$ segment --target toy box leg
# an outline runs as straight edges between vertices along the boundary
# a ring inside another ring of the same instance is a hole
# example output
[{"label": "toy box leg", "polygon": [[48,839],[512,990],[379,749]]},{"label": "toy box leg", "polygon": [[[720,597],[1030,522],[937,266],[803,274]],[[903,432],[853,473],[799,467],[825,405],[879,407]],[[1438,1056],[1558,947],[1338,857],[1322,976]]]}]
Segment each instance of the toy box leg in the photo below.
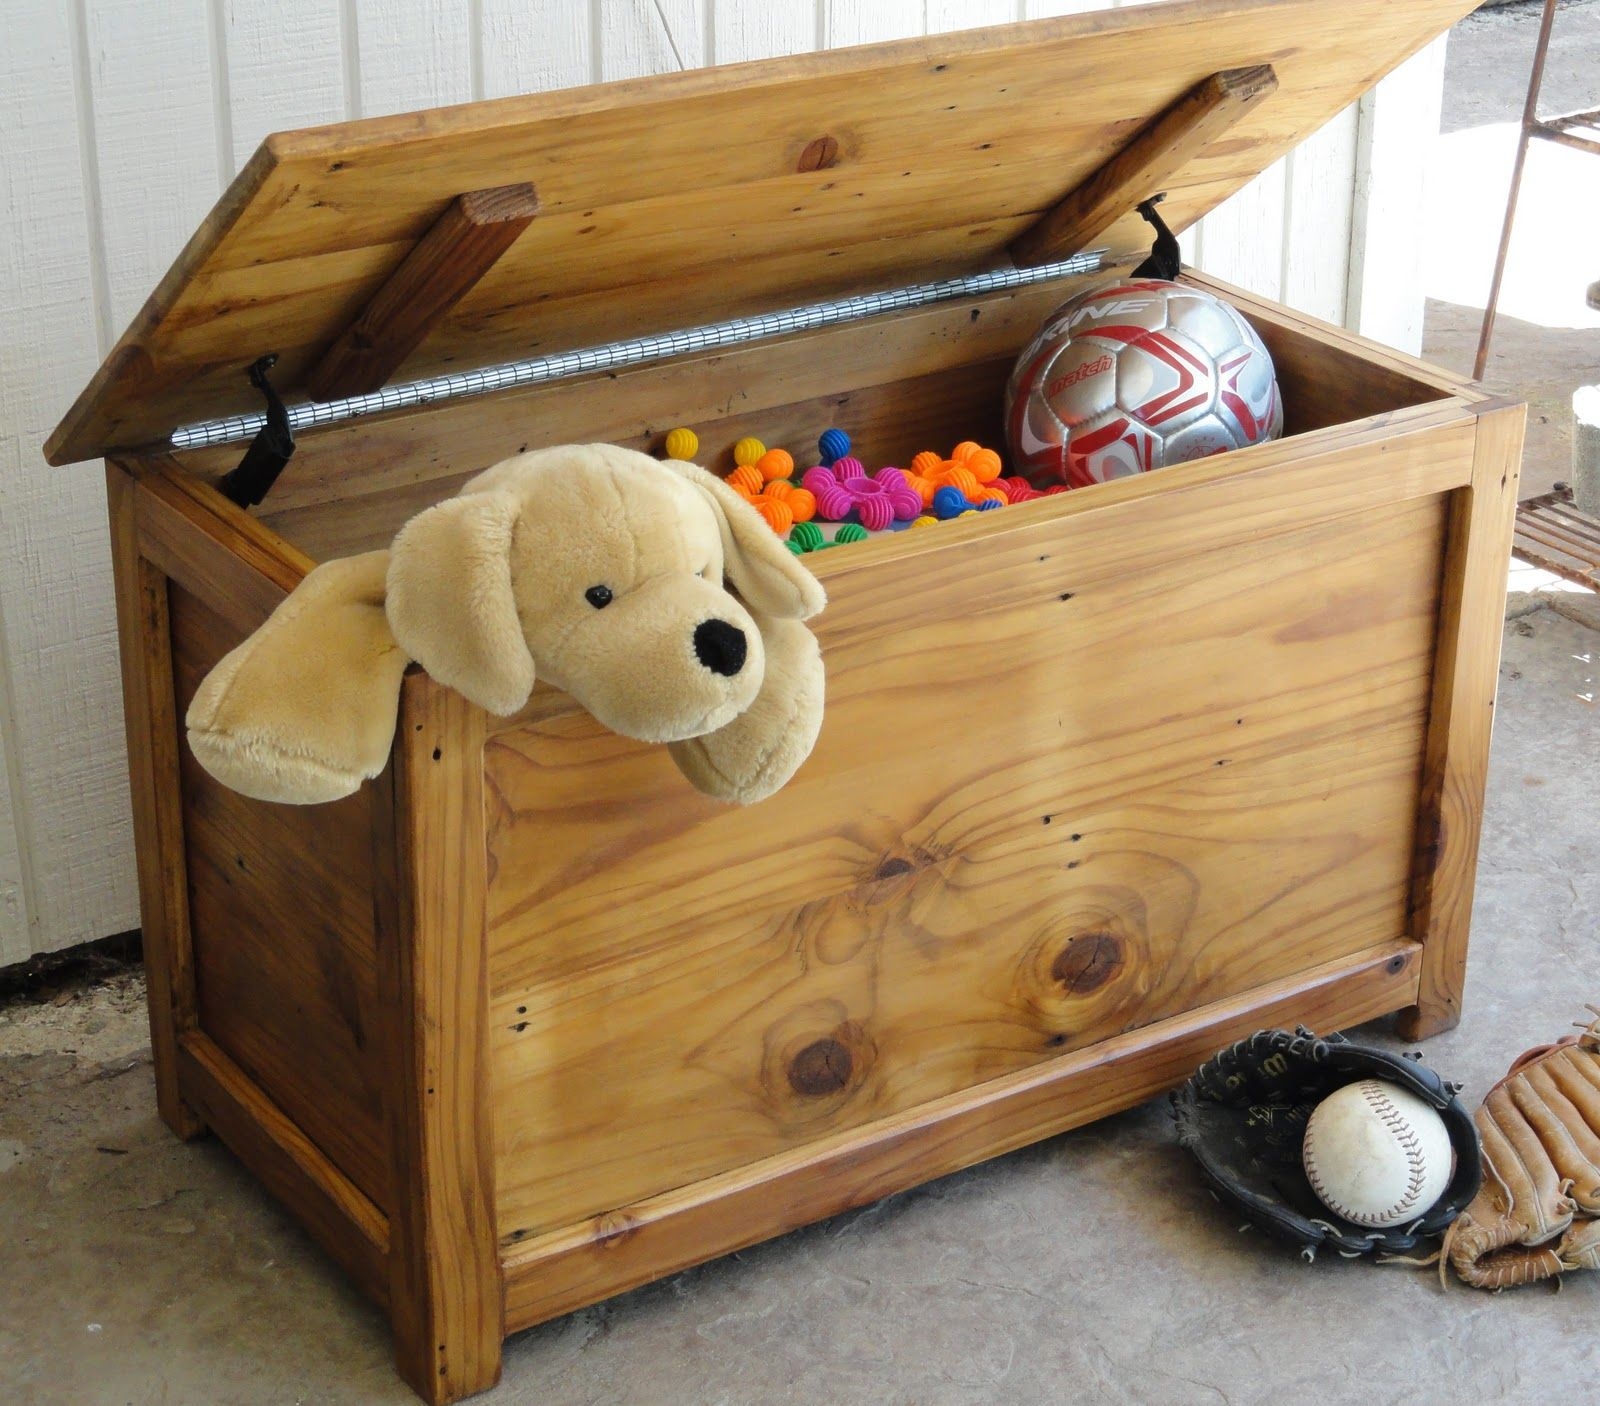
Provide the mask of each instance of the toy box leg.
[{"label": "toy box leg", "polygon": [[138,877],[143,948],[158,1110],[163,1120],[181,1139],[192,1139],[206,1130],[202,1120],[179,1095],[177,1053],[182,1034],[195,1026],[197,1018],[182,835],[182,803],[166,577],[141,555],[135,512],[136,480],[114,464],[107,464],[107,484]]},{"label": "toy box leg", "polygon": [[487,878],[482,794],[483,712],[423,674],[413,672],[403,682],[394,756],[392,804],[377,804],[394,829],[377,842],[392,858],[379,868],[395,881],[379,885],[380,951],[394,1075],[390,1116],[395,1190],[391,1229],[390,1305],[399,1373],[425,1400],[438,1406],[489,1388],[500,1378],[503,1300],[494,1211],[493,1158],[489,1104],[485,922]]},{"label": "toy box leg", "polygon": [[1458,491],[1450,513],[1440,611],[1439,650],[1424,764],[1411,904],[1411,935],[1424,944],[1417,1004],[1401,1012],[1396,1026],[1403,1039],[1419,1040],[1453,1027],[1460,1019],[1474,883],[1504,616],[1506,576],[1514,519],[1525,410],[1519,406],[1485,413],[1479,424],[1471,485]]}]

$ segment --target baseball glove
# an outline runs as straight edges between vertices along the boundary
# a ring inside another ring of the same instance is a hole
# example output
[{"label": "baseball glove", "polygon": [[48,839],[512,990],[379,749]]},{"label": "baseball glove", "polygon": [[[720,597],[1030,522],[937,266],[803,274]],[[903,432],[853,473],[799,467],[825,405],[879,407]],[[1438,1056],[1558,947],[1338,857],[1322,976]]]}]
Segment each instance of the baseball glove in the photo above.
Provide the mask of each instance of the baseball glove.
[{"label": "baseball glove", "polygon": [[[1213,1056],[1171,1098],[1179,1143],[1193,1154],[1220,1199],[1240,1210],[1251,1224],[1298,1246],[1308,1261],[1325,1245],[1347,1258],[1372,1253],[1408,1255],[1427,1237],[1440,1235],[1478,1191],[1483,1172],[1472,1118],[1457,1096],[1460,1086],[1445,1081],[1411,1057],[1348,1041],[1338,1034],[1319,1038],[1303,1029],[1261,1031]],[[1301,1149],[1307,1120],[1318,1103],[1340,1086],[1369,1077],[1389,1081],[1417,1095],[1442,1115],[1455,1156],[1455,1167],[1445,1193],[1418,1220],[1389,1228],[1360,1227],[1337,1216],[1314,1193],[1301,1165]]]},{"label": "baseball glove", "polygon": [[1485,1185],[1447,1234],[1444,1253],[1461,1278],[1473,1286],[1495,1290],[1585,1268],[1600,1268],[1600,1048],[1600,1009],[1589,1007],[1597,1018],[1579,1035],[1531,1050],[1514,1062],[1506,1076],[1490,1090],[1476,1116],[1487,1169]]}]

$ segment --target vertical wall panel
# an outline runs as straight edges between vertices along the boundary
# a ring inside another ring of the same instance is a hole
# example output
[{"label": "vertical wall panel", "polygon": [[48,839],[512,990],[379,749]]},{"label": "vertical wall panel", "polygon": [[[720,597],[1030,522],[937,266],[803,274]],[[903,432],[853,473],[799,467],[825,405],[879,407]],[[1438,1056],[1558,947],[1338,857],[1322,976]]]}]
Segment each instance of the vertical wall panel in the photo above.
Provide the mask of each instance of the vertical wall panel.
[{"label": "vertical wall panel", "polygon": [[120,333],[216,199],[225,181],[219,160],[217,92],[213,84],[211,18],[206,0],[86,0],[86,39],[112,327]]},{"label": "vertical wall panel", "polygon": [[713,12],[713,40],[716,63],[731,63],[810,51],[818,47],[819,33],[818,0],[715,0]]},{"label": "vertical wall panel", "polygon": [[1116,8],[1112,0],[1026,0],[1025,11],[1026,18],[1038,18],[1051,17],[1097,10]]},{"label": "vertical wall panel", "polygon": [[600,19],[601,76],[606,81],[705,66],[707,61],[704,31],[704,7],[700,0],[598,0]]},{"label": "vertical wall panel", "polygon": [[1336,324],[1343,319],[1346,301],[1348,264],[1339,251],[1349,249],[1355,176],[1358,109],[1354,104],[1293,151],[1288,157],[1281,299],[1290,306]]},{"label": "vertical wall panel", "polygon": [[926,0],[926,29],[929,34],[941,33],[1010,22],[1020,18],[1021,0]]},{"label": "vertical wall panel", "polygon": [[593,48],[590,0],[481,0],[483,96],[494,97],[575,86],[593,81],[598,76]]},{"label": "vertical wall panel", "polygon": [[1285,211],[1285,160],[1279,160],[1200,223],[1196,261],[1205,272],[1271,298],[1278,299],[1281,288]]},{"label": "vertical wall panel", "polygon": [[[9,764],[10,728],[9,724],[0,727],[0,966],[22,961],[31,955],[32,947],[28,937],[27,910],[24,894],[20,846],[16,832]],[[4,646],[4,631],[0,628],[0,651]]]},{"label": "vertical wall panel", "polygon": [[356,0],[356,55],[360,85],[360,113],[364,116],[377,116],[471,101],[473,36],[469,0]]},{"label": "vertical wall panel", "polygon": [[228,91],[232,154],[231,174],[245,162],[268,133],[343,120],[347,114],[344,37],[339,6],[326,0],[223,0],[222,46]]},{"label": "vertical wall panel", "polygon": [[1350,256],[1348,322],[1365,335],[1413,353],[1421,350],[1424,301],[1421,293],[1423,246],[1417,232],[1423,228],[1425,177],[1433,156],[1442,106],[1445,40],[1443,36],[1392,73],[1361,100],[1352,226],[1355,237]]},{"label": "vertical wall panel", "polygon": [[[81,11],[49,0],[0,0],[0,305],[6,309],[0,343],[0,725],[4,731],[6,818],[0,825],[0,957],[7,960],[136,926],[137,910],[101,468],[97,463],[56,471],[45,466],[39,449],[49,430],[102,355],[94,291],[104,286],[100,249],[90,234],[94,204],[85,179],[97,166],[122,182],[116,159],[134,160],[141,131],[158,154],[173,150],[169,136],[148,129],[149,112],[134,112],[130,86],[112,83],[121,100],[105,110],[132,129],[108,134],[97,151],[88,77],[97,61],[106,79],[105,18],[75,30]],[[124,240],[117,248],[124,286],[169,255],[181,215],[158,209],[136,217],[148,250]],[[214,150],[201,25],[202,145]],[[207,205],[216,195],[214,170],[203,166],[198,201]],[[156,49],[141,39],[138,53],[148,65]]]},{"label": "vertical wall panel", "polygon": [[925,32],[924,0],[828,0],[825,9],[825,47],[835,48],[920,35]]}]

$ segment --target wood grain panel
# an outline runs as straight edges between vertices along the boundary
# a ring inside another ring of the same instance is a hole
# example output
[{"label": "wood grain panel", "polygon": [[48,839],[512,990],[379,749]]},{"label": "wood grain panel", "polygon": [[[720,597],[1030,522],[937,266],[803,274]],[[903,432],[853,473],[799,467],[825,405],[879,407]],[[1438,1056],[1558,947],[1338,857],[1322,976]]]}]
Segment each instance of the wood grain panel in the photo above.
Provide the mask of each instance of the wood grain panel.
[{"label": "wood grain panel", "polygon": [[1411,932],[1424,943],[1418,1003],[1401,1017],[1403,1037],[1417,1040],[1454,1026],[1460,1019],[1473,895],[1505,610],[1506,578],[1516,513],[1518,479],[1526,411],[1520,404],[1487,413],[1480,419],[1471,486],[1452,495],[1446,554],[1444,591],[1415,858]]},{"label": "wood grain panel", "polygon": [[[384,1122],[384,1071],[379,1054],[368,792],[326,806],[274,806],[245,798],[213,781],[184,746],[181,751],[184,827],[199,1026],[369,1199],[386,1210],[392,1203]],[[171,589],[171,623],[178,718],[211,665],[242,638],[242,632],[182,588]]]},{"label": "wood grain panel", "polygon": [[1260,1028],[1304,1022],[1319,1031],[1346,1028],[1397,1008],[1417,989],[1417,948],[1413,942],[1393,941],[1228,1001],[1215,1003],[876,1123],[809,1143],[801,1148],[508,1247],[505,1258],[507,1329],[517,1331],[696,1263],[841,1212],[1131,1106],[1180,1081],[1215,1050]]},{"label": "wood grain panel", "polygon": [[[1361,0],[1334,7],[1308,0],[1192,0],[1148,13],[1134,9],[804,56],[743,69],[693,72],[272,137],[213,214],[49,443],[54,462],[158,439],[178,423],[254,406],[241,367],[264,349],[277,351],[289,386],[459,192],[529,180],[539,189],[545,214],[405,365],[410,374],[486,361],[514,342],[544,350],[830,295],[872,281],[898,282],[992,259],[1024,226],[1100,166],[1152,115],[1215,70],[1270,61],[1283,86],[1168,183],[1167,217],[1180,229],[1206,212],[1469,7],[1465,0],[1423,0],[1404,6]],[[1132,216],[1106,232],[1111,249],[1126,254],[1148,245],[1144,224]],[[838,144],[837,166],[810,170],[803,153],[822,137]],[[332,270],[325,261],[346,252],[364,263],[360,277]]]},{"label": "wood grain panel", "polygon": [[1437,610],[1445,503],[1436,498],[1211,550],[1199,529],[1176,561],[1077,574],[1079,525],[1057,524],[1055,582],[1034,573],[1026,594],[986,593],[987,572],[1006,573],[1005,552],[993,539],[955,559],[913,557],[836,593],[819,629],[830,672],[829,716],[809,766],[774,800],[733,812],[688,794],[657,753],[613,738],[570,713],[496,737],[488,750],[498,1177],[503,1228],[538,1231],[784,1150],[820,1133],[862,1123],[1372,944],[1403,930]]},{"label": "wood grain panel", "polygon": [[[854,452],[873,465],[908,464],[918,450],[935,447],[945,454],[964,438],[1000,443],[1003,389],[1013,361],[1008,357],[894,382],[820,394],[808,399],[756,409],[740,408],[713,421],[682,419],[702,437],[701,462],[731,470],[733,445],[743,435],[754,435],[772,445],[797,445],[796,462],[817,459],[814,444],[819,427],[847,423]],[[471,474],[459,474],[447,479],[424,479],[381,493],[353,497],[274,514],[270,524],[303,551],[322,559],[387,546],[401,526],[412,516],[457,491]],[[553,427],[571,422],[558,401],[550,418],[536,421],[524,443],[608,442],[660,454],[664,435],[654,428],[642,434],[551,436]]]}]

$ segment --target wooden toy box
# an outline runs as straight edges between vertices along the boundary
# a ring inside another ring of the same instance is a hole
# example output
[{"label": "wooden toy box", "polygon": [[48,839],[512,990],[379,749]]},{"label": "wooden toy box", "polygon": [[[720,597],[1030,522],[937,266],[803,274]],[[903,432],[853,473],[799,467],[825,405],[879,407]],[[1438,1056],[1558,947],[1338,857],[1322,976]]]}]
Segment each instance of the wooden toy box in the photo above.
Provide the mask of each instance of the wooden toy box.
[{"label": "wooden toy box", "polygon": [[777,798],[741,811],[694,794],[659,749],[612,737],[544,686],[518,718],[492,719],[413,669],[388,772],[343,803],[299,809],[251,802],[213,784],[188,755],[180,720],[206,668],[261,621],[316,560],[370,547],[479,468],[530,445],[608,439],[654,449],[681,422],[718,453],[746,432],[804,451],[827,424],[846,426],[870,464],[971,437],[997,444],[1003,379],[1043,314],[1095,274],[308,430],[267,500],[246,512],[216,489],[243,446],[172,450],[174,428],[260,408],[243,371],[264,352],[291,403],[1097,247],[1125,268],[1150,242],[1132,205],[1160,190],[1174,228],[1190,224],[1470,7],[1464,0],[1196,0],[297,132],[269,139],[209,217],[51,441],[54,462],[106,455],[160,1112],[181,1137],[212,1128],[393,1320],[400,1370],[426,1399],[445,1402],[493,1383],[505,1333],[1124,1107],[1174,1083],[1221,1044],[1265,1025],[1336,1028],[1398,1010],[1408,1039],[1458,1019],[1523,413],[1431,367],[1234,291],[1276,358],[1289,422],[1280,442],[812,557],[832,600],[818,624],[830,679],[827,721],[812,760]]}]

